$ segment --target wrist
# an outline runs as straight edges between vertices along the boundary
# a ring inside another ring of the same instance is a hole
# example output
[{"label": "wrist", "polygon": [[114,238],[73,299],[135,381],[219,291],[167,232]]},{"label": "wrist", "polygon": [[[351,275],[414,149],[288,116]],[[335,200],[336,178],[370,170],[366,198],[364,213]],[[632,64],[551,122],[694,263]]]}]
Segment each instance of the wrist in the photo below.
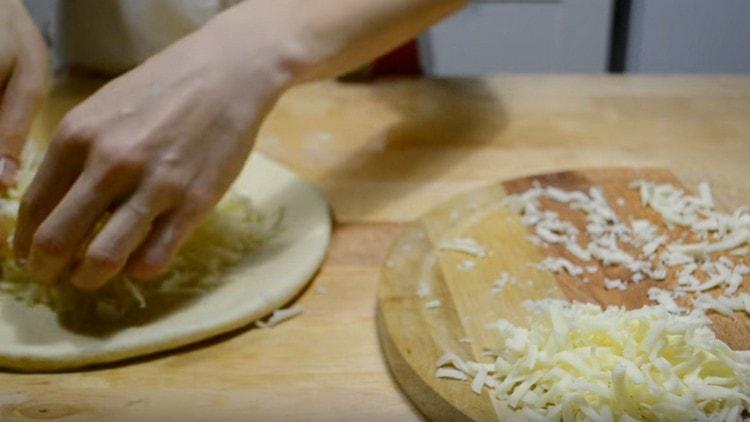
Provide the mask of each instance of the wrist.
[{"label": "wrist", "polygon": [[289,13],[293,2],[285,1],[258,4],[251,0],[247,0],[212,18],[201,30],[214,36],[225,53],[227,59],[239,68],[244,68],[249,74],[258,70],[271,75],[271,84],[281,93],[292,85],[311,79],[312,70],[322,54],[315,41],[306,30],[307,25],[299,13]]},{"label": "wrist", "polygon": [[255,86],[262,85],[268,94],[275,97],[297,82],[298,78],[294,63],[289,52],[289,47],[280,30],[264,29],[265,24],[259,25],[230,13],[231,10],[218,15],[205,24],[195,35],[202,38],[205,46],[219,55],[217,61],[222,67],[222,72],[229,72],[231,79]]}]

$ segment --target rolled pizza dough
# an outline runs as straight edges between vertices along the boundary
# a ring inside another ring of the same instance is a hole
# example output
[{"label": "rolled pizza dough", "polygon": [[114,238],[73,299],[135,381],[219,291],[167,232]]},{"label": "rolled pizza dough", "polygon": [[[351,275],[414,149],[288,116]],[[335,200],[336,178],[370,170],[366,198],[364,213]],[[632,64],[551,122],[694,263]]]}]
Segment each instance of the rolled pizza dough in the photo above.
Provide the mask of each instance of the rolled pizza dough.
[{"label": "rolled pizza dough", "polygon": [[160,311],[159,315],[142,324],[115,330],[99,336],[84,335],[70,331],[59,324],[55,313],[44,305],[31,306],[16,301],[11,296],[0,294],[0,367],[20,371],[47,371],[66,370],[121,360],[176,348],[245,326],[281,307],[299,293],[320,266],[330,241],[331,224],[328,206],[321,194],[312,186],[282,166],[258,154],[254,154],[231,189],[252,197],[254,206],[263,212],[272,212],[280,207],[284,208],[282,230],[272,241],[251,253],[224,275],[219,286],[186,303]]}]

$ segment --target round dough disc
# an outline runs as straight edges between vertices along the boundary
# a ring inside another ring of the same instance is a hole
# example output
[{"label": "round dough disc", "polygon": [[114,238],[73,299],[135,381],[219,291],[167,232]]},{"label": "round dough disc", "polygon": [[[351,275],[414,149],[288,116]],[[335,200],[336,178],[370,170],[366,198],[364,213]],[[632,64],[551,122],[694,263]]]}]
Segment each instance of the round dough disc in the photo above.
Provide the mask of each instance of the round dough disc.
[{"label": "round dough disc", "polygon": [[250,254],[227,273],[218,287],[142,325],[132,326],[98,337],[77,334],[62,327],[53,312],[44,305],[30,306],[16,301],[9,295],[0,294],[0,367],[23,371],[44,371],[63,370],[120,360],[175,348],[245,326],[279,308],[297,295],[320,266],[330,241],[331,223],[328,206],[323,197],[315,188],[284,167],[258,154],[253,155],[232,188],[251,197],[255,206],[267,213],[284,207],[282,230],[271,242]]}]

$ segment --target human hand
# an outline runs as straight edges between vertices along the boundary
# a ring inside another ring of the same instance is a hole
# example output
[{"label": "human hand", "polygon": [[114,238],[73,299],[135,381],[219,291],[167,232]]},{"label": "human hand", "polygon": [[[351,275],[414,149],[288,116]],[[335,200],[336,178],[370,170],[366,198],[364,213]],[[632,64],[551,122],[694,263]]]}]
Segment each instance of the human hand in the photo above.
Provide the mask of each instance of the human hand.
[{"label": "human hand", "polygon": [[14,183],[19,157],[24,145],[34,116],[40,105],[45,91],[46,79],[48,68],[46,46],[41,35],[32,20],[19,0],[0,0],[0,190],[5,190]]},{"label": "human hand", "polygon": [[148,279],[162,275],[184,239],[218,201],[240,171],[251,149],[260,122],[288,81],[264,47],[259,45],[254,60],[238,60],[218,28],[210,25],[176,43],[132,71],[112,81],[67,114],[60,124],[37,174],[22,200],[14,242],[15,253],[38,282],[50,284],[69,278],[81,290],[97,290],[123,269],[136,279]]}]

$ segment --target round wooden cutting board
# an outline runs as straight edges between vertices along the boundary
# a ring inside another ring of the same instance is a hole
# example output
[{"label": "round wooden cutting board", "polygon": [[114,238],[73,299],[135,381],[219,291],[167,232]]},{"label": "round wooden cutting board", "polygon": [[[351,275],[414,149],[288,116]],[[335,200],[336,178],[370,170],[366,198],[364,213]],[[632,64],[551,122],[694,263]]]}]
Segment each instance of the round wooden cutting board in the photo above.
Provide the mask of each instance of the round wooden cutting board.
[{"label": "round wooden cutting board", "polygon": [[[517,325],[525,325],[526,313],[522,303],[527,300],[555,298],[636,308],[649,304],[647,292],[651,286],[669,289],[676,284],[676,275],[670,272],[667,280],[659,282],[647,280],[622,291],[604,289],[603,279],[626,277],[621,268],[609,267],[587,276],[592,282],[585,284],[565,273],[554,274],[537,270],[532,265],[549,256],[563,256],[562,248],[534,246],[519,216],[500,205],[503,196],[528,190],[534,181],[568,190],[586,190],[592,186],[601,187],[606,198],[622,222],[629,222],[631,218],[644,218],[663,227],[657,212],[641,206],[638,192],[627,185],[639,179],[682,186],[682,182],[668,170],[615,168],[555,173],[506,181],[458,196],[436,207],[404,231],[394,244],[383,266],[377,301],[378,331],[384,351],[394,376],[404,391],[430,420],[509,420],[514,416],[507,407],[485,391],[480,395],[473,393],[466,382],[435,378],[436,362],[443,353],[450,351],[470,360],[483,361],[482,350],[495,346],[495,340],[485,324],[504,318]],[[750,350],[750,317],[736,312],[732,318],[711,313],[712,326],[718,337],[735,349]],[[468,254],[436,248],[441,241],[463,237],[473,238],[487,249],[487,257],[475,260],[474,268],[464,266]],[[503,271],[516,275],[524,282],[508,284],[499,295],[487,294]],[[581,214],[550,202],[543,205],[558,212],[564,218],[585,226]],[[734,205],[733,201],[720,202],[729,196],[714,192],[718,205]],[[419,297],[416,292],[427,282],[431,291],[427,297]],[[425,304],[439,299],[439,307],[429,307]],[[746,281],[743,289],[750,290]]]}]

